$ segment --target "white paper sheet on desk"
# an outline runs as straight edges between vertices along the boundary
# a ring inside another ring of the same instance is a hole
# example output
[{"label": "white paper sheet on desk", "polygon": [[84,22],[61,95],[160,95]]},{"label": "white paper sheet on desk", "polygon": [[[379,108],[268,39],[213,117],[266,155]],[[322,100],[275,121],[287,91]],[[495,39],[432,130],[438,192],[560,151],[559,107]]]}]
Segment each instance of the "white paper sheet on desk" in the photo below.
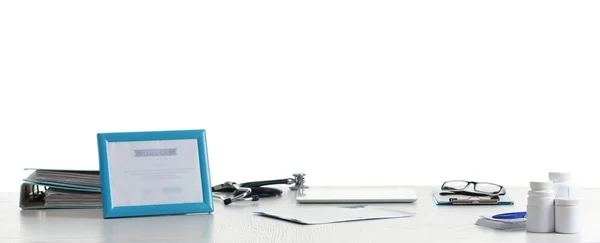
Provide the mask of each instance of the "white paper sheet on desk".
[{"label": "white paper sheet on desk", "polygon": [[482,216],[476,221],[475,225],[482,226],[495,229],[504,230],[524,230],[526,227],[526,218],[510,219],[496,219],[492,217],[488,216]]},{"label": "white paper sheet on desk", "polygon": [[365,220],[412,217],[413,213],[406,212],[392,209],[374,207],[364,206],[351,206],[349,207],[332,207],[310,208],[296,208],[278,209],[266,211],[254,212],[258,215],[279,219],[302,224],[321,224],[345,222]]}]

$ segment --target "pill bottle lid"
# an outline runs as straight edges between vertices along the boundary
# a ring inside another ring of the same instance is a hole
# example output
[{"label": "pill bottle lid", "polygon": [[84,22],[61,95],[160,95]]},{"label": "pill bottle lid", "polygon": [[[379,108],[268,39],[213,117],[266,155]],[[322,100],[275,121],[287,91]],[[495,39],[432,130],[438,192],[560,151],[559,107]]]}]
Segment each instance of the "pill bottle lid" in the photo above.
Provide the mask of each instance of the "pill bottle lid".
[{"label": "pill bottle lid", "polygon": [[548,181],[549,182],[543,181],[531,181],[530,184],[530,188],[534,190],[548,190],[553,189],[553,183]]},{"label": "pill bottle lid", "polygon": [[568,181],[572,179],[572,173],[568,172],[549,172],[549,179],[554,182],[561,182]]},{"label": "pill bottle lid", "polygon": [[555,205],[558,206],[575,206],[580,204],[580,199],[576,198],[556,198],[555,201]]}]

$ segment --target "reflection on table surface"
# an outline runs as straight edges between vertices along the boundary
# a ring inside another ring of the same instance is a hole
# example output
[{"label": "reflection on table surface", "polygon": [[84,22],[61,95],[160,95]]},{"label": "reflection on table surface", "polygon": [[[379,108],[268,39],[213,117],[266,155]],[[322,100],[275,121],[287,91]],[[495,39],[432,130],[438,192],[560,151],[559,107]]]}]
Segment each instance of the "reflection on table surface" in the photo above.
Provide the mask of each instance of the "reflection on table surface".
[{"label": "reflection on table surface", "polygon": [[473,225],[479,216],[525,210],[526,204],[527,188],[510,188],[511,197],[516,201],[515,205],[497,206],[436,206],[432,199],[431,188],[415,188],[419,197],[418,202],[407,204],[380,204],[376,206],[417,213],[414,217],[397,219],[376,220],[318,225],[301,225],[253,215],[253,212],[274,209],[283,210],[287,209],[331,207],[340,205],[318,204],[298,204],[287,189],[282,197],[262,199],[256,202],[243,202],[231,204],[227,206],[220,202],[215,202],[215,213],[205,214],[104,219],[101,209],[87,210],[39,210],[23,211],[18,208],[17,194],[0,194],[0,242],[137,242],[258,242],[404,242],[419,243],[442,242],[448,243],[461,242],[500,242],[557,243],[600,242],[600,214],[600,210],[597,206],[600,202],[600,189],[583,190],[584,212],[583,222],[584,228],[581,234],[538,234],[521,231],[513,232],[496,230]]},{"label": "reflection on table surface", "polygon": [[20,223],[21,241],[24,242],[36,240],[41,240],[40,235],[53,236],[52,241],[79,242],[129,242],[142,240],[152,242],[195,242],[199,240],[210,242],[212,238],[214,215],[210,214],[201,214],[127,218],[103,219],[101,210],[38,210],[34,211],[21,211]]},{"label": "reflection on table surface", "polygon": [[581,235],[579,234],[545,234],[527,233],[526,235],[527,243],[580,243],[581,241]]}]

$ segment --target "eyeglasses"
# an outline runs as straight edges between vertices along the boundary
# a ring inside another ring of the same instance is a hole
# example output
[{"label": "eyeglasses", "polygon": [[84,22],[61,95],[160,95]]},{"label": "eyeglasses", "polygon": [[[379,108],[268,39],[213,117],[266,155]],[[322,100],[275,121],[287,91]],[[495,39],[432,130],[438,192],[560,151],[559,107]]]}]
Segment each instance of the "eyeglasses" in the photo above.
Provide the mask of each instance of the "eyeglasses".
[{"label": "eyeglasses", "polygon": [[[506,191],[504,187],[500,185],[492,183],[482,182],[469,181],[459,180],[454,180],[450,181],[447,181],[442,184],[441,189],[442,190],[441,195],[448,195],[455,194],[477,196],[498,196],[505,195]],[[473,191],[467,190],[468,185],[473,185]]]}]

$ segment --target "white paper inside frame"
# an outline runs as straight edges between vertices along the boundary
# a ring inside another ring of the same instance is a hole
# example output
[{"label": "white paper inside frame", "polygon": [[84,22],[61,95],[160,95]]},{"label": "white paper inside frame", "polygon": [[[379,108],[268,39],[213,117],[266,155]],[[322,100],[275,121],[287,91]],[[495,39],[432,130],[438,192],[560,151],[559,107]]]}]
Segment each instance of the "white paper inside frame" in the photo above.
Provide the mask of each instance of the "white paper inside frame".
[{"label": "white paper inside frame", "polygon": [[108,142],[108,158],[112,204],[117,207],[123,206],[153,205],[203,202],[203,195],[199,161],[198,142],[194,139],[143,141],[129,142]]}]

